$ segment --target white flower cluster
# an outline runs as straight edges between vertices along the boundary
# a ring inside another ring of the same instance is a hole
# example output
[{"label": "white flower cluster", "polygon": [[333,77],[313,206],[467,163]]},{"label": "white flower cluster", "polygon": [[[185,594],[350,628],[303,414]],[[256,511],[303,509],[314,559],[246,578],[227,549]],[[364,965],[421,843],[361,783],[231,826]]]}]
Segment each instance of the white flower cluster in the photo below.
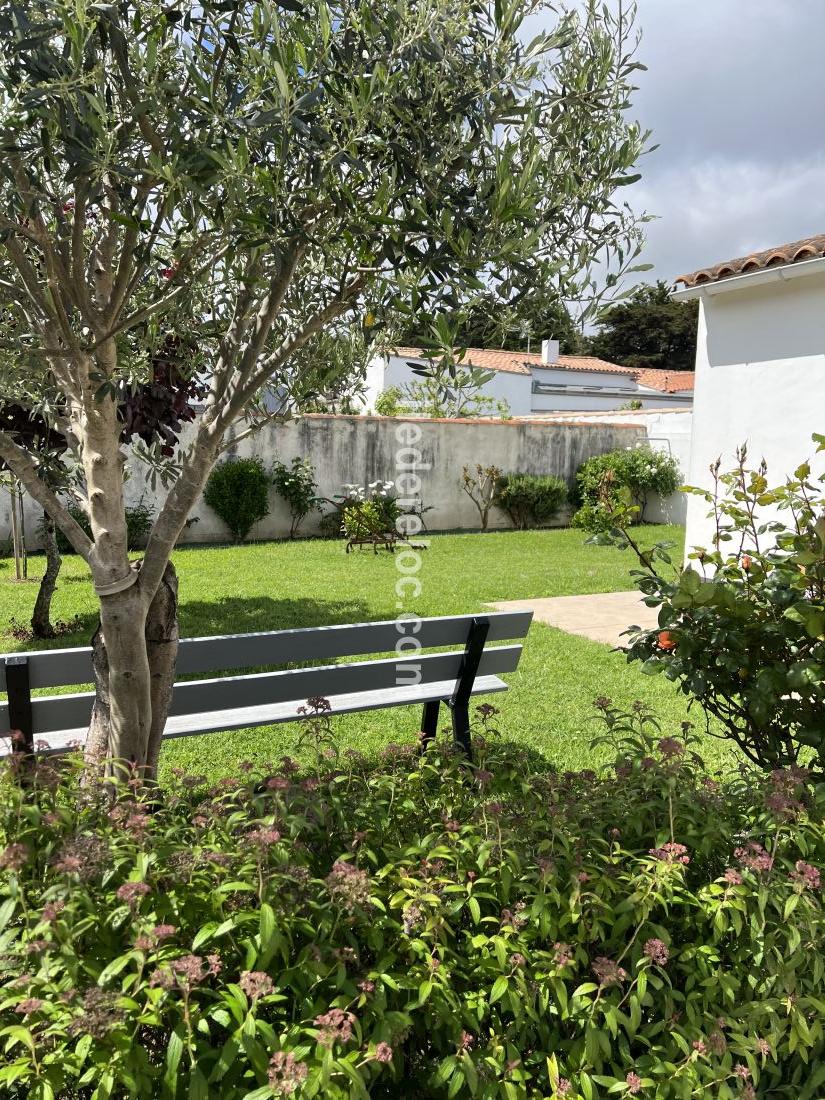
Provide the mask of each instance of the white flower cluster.
[{"label": "white flower cluster", "polygon": [[368,485],[366,489],[362,486],[354,484],[344,483],[343,488],[345,497],[354,501],[364,501],[368,498],[382,497],[386,497],[390,492],[394,486],[394,482],[388,481],[376,480]]}]

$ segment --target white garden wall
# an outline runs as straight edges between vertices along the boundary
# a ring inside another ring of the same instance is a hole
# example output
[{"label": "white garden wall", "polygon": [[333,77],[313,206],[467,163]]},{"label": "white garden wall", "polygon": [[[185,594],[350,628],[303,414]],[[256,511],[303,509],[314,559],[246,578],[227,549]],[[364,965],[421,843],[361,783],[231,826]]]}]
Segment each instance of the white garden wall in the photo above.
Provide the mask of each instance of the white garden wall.
[{"label": "white garden wall", "polygon": [[[588,423],[552,423],[530,420],[428,420],[405,418],[312,415],[281,424],[274,424],[238,445],[238,455],[258,455],[269,466],[277,456],[286,462],[299,455],[313,462],[321,496],[333,497],[345,483],[367,484],[378,479],[396,481],[401,474],[409,475],[410,447],[420,451],[418,475],[423,506],[433,509],[424,515],[429,530],[478,529],[478,511],[460,487],[463,465],[496,465],[506,472],[551,473],[571,482],[580,463],[591,456],[645,440],[643,425]],[[184,532],[180,542],[227,542],[228,534],[220,520],[201,499],[193,511],[189,527]],[[272,490],[270,515],[253,528],[250,538],[267,539],[288,536],[289,520],[285,503]],[[156,509],[165,493],[149,489],[146,469],[133,459],[125,491],[130,504],[142,497]],[[35,545],[38,508],[27,501],[26,527],[29,545]],[[6,492],[0,496],[0,538],[9,538],[9,500]],[[490,515],[490,527],[510,527],[507,516],[495,510]],[[317,529],[317,518],[306,520],[305,534]],[[417,493],[415,483],[407,482],[407,491]]]}]

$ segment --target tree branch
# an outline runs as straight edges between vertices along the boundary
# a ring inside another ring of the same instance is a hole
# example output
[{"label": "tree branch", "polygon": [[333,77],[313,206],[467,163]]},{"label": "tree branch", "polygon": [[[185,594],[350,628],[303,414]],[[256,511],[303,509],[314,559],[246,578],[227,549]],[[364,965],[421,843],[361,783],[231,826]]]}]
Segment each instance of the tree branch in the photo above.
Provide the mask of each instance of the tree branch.
[{"label": "tree branch", "polygon": [[60,501],[57,496],[39,477],[35,463],[25,451],[6,432],[0,432],[0,455],[28,492],[52,518],[77,552],[90,564],[94,544]]}]

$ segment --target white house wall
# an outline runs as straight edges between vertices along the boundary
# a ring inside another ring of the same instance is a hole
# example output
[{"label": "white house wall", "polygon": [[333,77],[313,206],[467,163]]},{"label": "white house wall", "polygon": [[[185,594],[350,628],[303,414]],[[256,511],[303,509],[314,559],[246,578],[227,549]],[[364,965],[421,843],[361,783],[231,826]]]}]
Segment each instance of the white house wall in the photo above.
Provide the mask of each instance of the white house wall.
[{"label": "white house wall", "polygon": [[[381,392],[392,387],[403,387],[422,378],[411,369],[408,359],[396,356],[390,356],[386,359],[377,356],[369,366],[367,376],[367,391],[363,406],[365,411],[374,411],[376,399]],[[524,415],[531,411],[530,399],[531,379],[529,375],[502,371],[497,371],[483,389],[483,395],[506,402],[512,415]]]},{"label": "white house wall", "polygon": [[[821,456],[815,459],[811,433],[825,431],[825,275],[810,275],[804,278],[718,292],[700,300],[690,483],[711,489],[710,464],[721,456],[723,470],[733,467],[736,445],[747,442],[750,462],[755,465],[765,457],[771,483],[781,482],[809,457],[816,473],[825,469]],[[687,546],[709,546],[713,529],[704,501],[691,497],[687,515]]]}]

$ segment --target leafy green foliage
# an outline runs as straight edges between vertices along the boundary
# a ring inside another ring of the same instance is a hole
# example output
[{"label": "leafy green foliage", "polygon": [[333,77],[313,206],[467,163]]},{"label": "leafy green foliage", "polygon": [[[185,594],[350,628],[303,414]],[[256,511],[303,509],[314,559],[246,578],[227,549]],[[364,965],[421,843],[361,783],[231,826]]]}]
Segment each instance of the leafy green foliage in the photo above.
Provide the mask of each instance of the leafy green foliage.
[{"label": "leafy green foliage", "polygon": [[[411,362],[412,370],[419,377],[401,387],[390,387],[384,406],[394,408],[392,415],[410,414],[432,418],[475,418],[485,416],[509,418],[510,411],[507,401],[485,393],[485,387],[495,376],[496,372],[461,363],[461,352],[444,345],[440,354],[425,358],[425,364]],[[446,341],[450,338],[444,323],[442,337]]]},{"label": "leafy green foliage", "polygon": [[614,451],[588,459],[579,469],[576,476],[576,495],[580,506],[572,520],[573,525],[591,531],[605,531],[614,526],[614,516],[620,511],[627,518],[636,523],[644,522],[646,507],[651,494],[667,497],[676,491],[681,482],[681,474],[677,461],[671,454],[645,446]]},{"label": "leafy green foliage", "polygon": [[695,365],[698,301],[680,302],[672,300],[670,287],[660,279],[656,284],[637,286],[626,299],[606,308],[600,315],[596,333],[586,339],[588,352],[611,362],[638,369],[652,368],[672,371],[693,370]]},{"label": "leafy green foliage", "polygon": [[255,523],[269,514],[269,479],[260,458],[238,458],[223,462],[214,468],[204,490],[204,501],[214,510],[227,526],[236,542],[243,541]]},{"label": "leafy green foliage", "polygon": [[290,538],[294,538],[303,519],[312,511],[319,508],[314,467],[309,459],[295,457],[289,466],[278,460],[274,463],[272,473],[273,483],[277,492],[288,503],[291,519]]},{"label": "leafy green foliage", "polygon": [[395,534],[397,521],[401,514],[401,510],[393,490],[394,486],[393,482],[376,481],[365,487],[353,485],[344,485],[347,493],[339,499],[339,509],[341,517],[341,530],[348,540],[379,538],[389,533]]},{"label": "leafy green foliage", "polygon": [[515,527],[522,530],[548,523],[554,518],[567,499],[567,487],[564,480],[554,475],[507,474],[499,478],[496,485],[495,502],[508,513]]},{"label": "leafy green foliage", "polygon": [[391,386],[379,394],[375,402],[375,413],[382,416],[397,416],[402,414],[402,405],[403,395],[401,387],[397,386]]},{"label": "leafy green foliage", "polygon": [[[635,632],[627,656],[652,674],[663,673],[713,717],[753,763],[772,769],[815,756],[819,769],[825,768],[825,523],[822,479],[812,480],[809,464],[802,464],[783,485],[770,486],[764,461],[757,469],[748,469],[746,448],[740,448],[734,470],[720,474],[720,463],[713,464],[713,490],[687,489],[709,503],[716,524],[712,547],[693,547],[687,568],[672,570],[668,544],[641,551],[618,515],[612,542],[634,548],[642,566],[633,575],[649,606],[659,607],[659,630]],[[820,450],[825,449],[825,437],[816,437]]]},{"label": "leafy green foliage", "polygon": [[813,949],[825,932],[820,882],[825,856],[825,794],[799,771],[711,778],[696,755],[689,729],[665,738],[641,706],[624,715],[601,698],[602,737],[612,763],[602,771],[558,774],[495,734],[495,708],[482,706],[474,767],[439,740],[426,752],[390,745],[378,766],[354,751],[339,757],[323,699],[310,701],[303,739],[314,762],[303,776],[289,758],[211,788],[202,777],[179,774],[160,800],[145,802],[128,782],[80,782],[78,768],[41,761],[24,787],[8,772],[0,781],[0,916],[4,970],[0,983],[1,1087],[10,1100],[90,1094],[146,1098],[219,1095],[226,1100],[290,1095],[336,1098],[400,1095],[491,1099],[558,1095],[593,1100],[636,1092],[669,1100],[706,1095],[741,1099],[745,1088],[815,1100],[825,1079],[825,960]]},{"label": "leafy green foliage", "polygon": [[[154,518],[154,512],[142,497],[136,504],[125,506],[125,514],[127,533],[127,543],[129,550],[135,550],[144,546],[150,532]],[[91,537],[91,528],[87,514],[83,508],[76,504],[69,504],[68,511],[85,532]],[[59,529],[55,532],[60,553],[64,554],[72,552],[72,547],[66,538]]]},{"label": "leafy green foliage", "polygon": [[[499,293],[485,293],[470,303],[463,313],[455,336],[459,346],[470,348],[499,348],[518,351],[527,349],[529,337],[534,351],[542,339],[551,338],[559,340],[561,354],[582,354],[583,339],[564,302],[545,299],[540,288],[536,293],[527,286],[524,292],[509,302]],[[434,332],[415,317],[398,335],[398,344],[415,347],[432,342]]]}]

